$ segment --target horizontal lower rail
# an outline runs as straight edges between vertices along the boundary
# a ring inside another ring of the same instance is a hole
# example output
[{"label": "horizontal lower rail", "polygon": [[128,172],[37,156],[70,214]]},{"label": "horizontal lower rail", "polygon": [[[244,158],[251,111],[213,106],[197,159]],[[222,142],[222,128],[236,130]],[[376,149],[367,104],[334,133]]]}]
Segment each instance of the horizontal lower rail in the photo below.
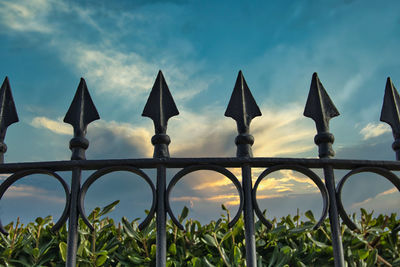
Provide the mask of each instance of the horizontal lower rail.
[{"label": "horizontal lower rail", "polygon": [[337,159],[281,158],[255,157],[257,158],[167,158],[159,159],[155,158],[141,159],[119,159],[97,160],[81,160],[59,161],[37,162],[10,163],[0,164],[0,173],[12,173],[29,169],[45,169],[53,171],[69,171],[76,167],[86,170],[95,170],[107,167],[116,166],[125,166],[127,165],[145,169],[154,168],[161,164],[168,168],[182,168],[193,165],[217,165],[225,167],[242,167],[245,163],[256,168],[268,167],[280,164],[299,165],[310,168],[322,168],[327,165],[331,166],[335,169],[354,169],[360,167],[378,167],[393,170],[400,170],[400,161],[367,160]]}]

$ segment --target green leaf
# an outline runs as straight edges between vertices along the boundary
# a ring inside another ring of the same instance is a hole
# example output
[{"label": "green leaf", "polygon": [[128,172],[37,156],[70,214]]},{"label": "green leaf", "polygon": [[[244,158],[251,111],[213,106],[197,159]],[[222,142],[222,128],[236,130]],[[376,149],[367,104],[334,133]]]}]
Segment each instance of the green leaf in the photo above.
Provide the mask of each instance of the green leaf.
[{"label": "green leaf", "polygon": [[39,256],[39,248],[34,248],[31,253],[32,253],[32,255],[36,260]]},{"label": "green leaf", "polygon": [[305,216],[312,222],[316,222],[315,218],[311,210],[309,210],[305,212]]},{"label": "green leaf", "polygon": [[201,238],[202,241],[209,246],[212,246],[217,247],[218,245],[213,237],[208,234],[206,234],[202,237],[204,238]]},{"label": "green leaf", "polygon": [[371,267],[376,266],[377,260],[377,258],[378,254],[376,249],[374,249],[369,255],[366,261],[367,265],[367,267]]},{"label": "green leaf", "polygon": [[279,256],[279,250],[277,246],[275,246],[272,256],[270,259],[270,261],[268,267],[270,267],[274,266],[274,265],[276,261]]},{"label": "green leaf", "polygon": [[108,257],[107,255],[102,255],[98,257],[97,256],[96,262],[96,266],[101,266],[107,261]]},{"label": "green leaf", "polygon": [[180,216],[179,217],[179,222],[182,223],[184,219],[188,216],[189,209],[185,206],[184,207],[182,211]]},{"label": "green leaf", "polygon": [[234,248],[234,260],[235,264],[237,264],[239,266],[241,258],[242,258],[241,250],[235,245]]},{"label": "green leaf", "polygon": [[360,249],[358,250],[357,251],[357,252],[359,259],[363,260],[368,257],[369,253],[369,251],[365,249]]},{"label": "green leaf", "polygon": [[169,247],[168,251],[169,251],[170,254],[175,255],[176,255],[177,251],[175,242],[174,244],[173,242]]},{"label": "green leaf", "polygon": [[205,257],[203,257],[203,261],[205,265],[205,266],[210,267],[215,267],[215,265],[211,264],[207,258]]},{"label": "green leaf", "polygon": [[39,217],[37,218],[36,218],[35,222],[39,225],[43,225],[44,221],[45,222],[43,218]]},{"label": "green leaf", "polygon": [[115,207],[120,201],[121,200],[117,200],[108,205],[104,207],[98,215],[100,218],[103,214],[104,215],[110,212],[115,209]]},{"label": "green leaf", "polygon": [[151,247],[150,256],[153,258],[155,258],[156,254],[157,247],[156,244],[152,244]]},{"label": "green leaf", "polygon": [[194,256],[191,260],[191,262],[193,266],[194,267],[201,267],[201,260],[199,258],[195,257]]},{"label": "green leaf", "polygon": [[67,246],[68,245],[64,242],[60,242],[59,244],[59,248],[61,256],[63,261],[66,262]]},{"label": "green leaf", "polygon": [[269,232],[272,234],[279,234],[283,232],[284,231],[286,231],[287,227],[286,229],[286,225],[281,225],[274,228],[274,229]]}]

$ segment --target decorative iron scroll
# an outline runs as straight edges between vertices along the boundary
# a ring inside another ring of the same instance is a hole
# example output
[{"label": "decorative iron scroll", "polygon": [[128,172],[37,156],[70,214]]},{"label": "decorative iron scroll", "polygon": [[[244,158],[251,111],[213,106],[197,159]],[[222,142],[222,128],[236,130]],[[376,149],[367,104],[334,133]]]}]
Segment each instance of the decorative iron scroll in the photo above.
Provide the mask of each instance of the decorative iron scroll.
[{"label": "decorative iron scroll", "polygon": [[[81,79],[70,107],[63,121],[70,124],[74,127],[74,135],[69,145],[72,152],[71,161],[34,162],[16,163],[3,163],[4,155],[7,149],[4,139],[8,126],[19,121],[12,95],[9,80],[5,78],[0,91],[0,174],[11,174],[0,186],[0,200],[8,189],[19,180],[33,174],[43,174],[53,178],[60,182],[64,190],[66,199],[64,211],[51,230],[56,231],[68,220],[68,244],[66,266],[76,266],[78,219],[79,215],[91,230],[93,228],[85,214],[84,205],[85,195],[92,184],[106,174],[118,171],[129,172],[143,179],[149,186],[152,192],[152,204],[148,214],[138,228],[143,229],[155,216],[157,235],[156,266],[166,266],[166,218],[167,214],[179,228],[184,229],[171,210],[170,195],[175,185],[188,174],[196,171],[205,170],[213,171],[221,174],[231,181],[237,190],[240,200],[238,212],[229,223],[229,227],[233,227],[243,212],[245,231],[246,257],[247,266],[256,267],[256,255],[254,235],[254,213],[269,229],[272,225],[263,215],[257,201],[257,190],[262,180],[267,179],[270,173],[286,169],[293,170],[301,173],[313,181],[320,191],[322,199],[322,214],[314,229],[318,228],[328,215],[330,220],[334,262],[335,266],[345,266],[341,239],[339,215],[348,227],[353,230],[358,229],[346,213],[342,201],[342,190],[347,180],[355,174],[365,172],[378,174],[389,181],[400,191],[400,179],[392,171],[400,171],[400,161],[390,161],[332,159],[334,152],[332,145],[335,137],[329,131],[329,120],[339,115],[338,111],[323,86],[316,73],[313,74],[304,114],[315,121],[317,132],[314,140],[319,149],[319,159],[291,158],[253,158],[251,147],[255,139],[250,133],[250,124],[253,119],[262,114],[244,78],[243,73],[239,72],[225,115],[236,121],[238,134],[235,140],[237,147],[236,157],[222,158],[170,158],[168,147],[171,141],[167,133],[168,120],[179,113],[162,72],[160,70],[141,115],[153,120],[155,133],[151,140],[154,147],[153,159],[124,159],[86,160],[85,152],[89,145],[86,135],[88,124],[100,117],[90,96],[85,80]],[[394,138],[392,147],[396,154],[396,160],[400,160],[400,97],[390,78],[387,78],[383,105],[380,119],[391,126]],[[334,176],[334,169],[350,170],[336,185]],[[266,168],[260,175],[253,186],[252,180],[252,168]],[[181,168],[167,184],[166,169]],[[56,172],[71,171],[71,186]],[[143,169],[157,169],[155,185]],[[241,168],[242,184],[237,178],[228,168]],[[81,186],[81,176],[82,170],[94,171]],[[323,169],[323,177],[319,177],[312,169]],[[2,225],[0,220],[0,233],[7,234]],[[395,232],[400,230],[400,225],[395,228]]]}]

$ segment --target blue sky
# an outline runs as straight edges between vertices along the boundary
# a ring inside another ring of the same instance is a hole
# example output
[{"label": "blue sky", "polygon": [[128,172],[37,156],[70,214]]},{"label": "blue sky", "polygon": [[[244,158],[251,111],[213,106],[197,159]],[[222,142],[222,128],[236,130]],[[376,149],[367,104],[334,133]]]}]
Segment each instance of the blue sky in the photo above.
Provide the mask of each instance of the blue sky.
[{"label": "blue sky", "polygon": [[[169,120],[168,133],[172,140],[170,151],[172,157],[235,156],[236,125],[232,119],[223,116],[239,70],[243,73],[263,115],[252,120],[251,131],[256,140],[253,148],[254,156],[317,157],[317,149],[313,142],[316,131],[313,121],[302,116],[313,72],[317,72],[341,115],[331,120],[331,131],[335,136],[334,148],[338,158],[395,159],[391,147],[393,138],[389,127],[379,122],[386,77],[391,76],[394,84],[400,86],[400,64],[398,59],[400,39],[400,3],[396,1],[169,1],[60,1],[51,0],[8,1],[0,0],[0,77],[9,77],[20,121],[9,128],[5,141],[8,146],[5,162],[68,160],[71,154],[68,145],[73,129],[62,121],[76,90],[80,77],[84,77],[101,118],[88,127],[89,146],[87,159],[151,157],[153,149],[150,140],[154,132],[152,122],[140,116],[158,71],[162,70],[181,115]],[[221,212],[220,204],[224,203],[234,211],[237,203],[237,195],[228,180],[204,170],[184,179],[173,193],[173,205],[176,213],[185,205],[189,206],[191,216],[204,222],[217,218]],[[61,187],[46,177],[30,177],[18,183],[5,195],[0,204],[0,217],[5,224],[19,216],[26,222],[37,216],[60,216],[64,202]],[[296,213],[297,206],[302,214],[310,208],[317,213],[321,210],[320,198],[315,186],[295,172],[286,171],[274,174],[260,186],[258,197],[261,208],[267,209],[270,217]],[[131,219],[144,216],[144,209],[150,208],[150,191],[136,177],[118,173],[100,180],[89,190],[86,201],[87,211],[118,199],[122,200],[113,216],[119,218],[124,215]],[[400,196],[389,183],[377,177],[361,175],[345,185],[344,200],[349,212],[355,212],[361,207],[387,213],[399,212]],[[60,173],[66,180],[70,180],[70,173]],[[255,180],[262,170],[254,170]],[[343,176],[344,172],[337,172],[337,180]],[[240,171],[231,170],[240,177]]]}]

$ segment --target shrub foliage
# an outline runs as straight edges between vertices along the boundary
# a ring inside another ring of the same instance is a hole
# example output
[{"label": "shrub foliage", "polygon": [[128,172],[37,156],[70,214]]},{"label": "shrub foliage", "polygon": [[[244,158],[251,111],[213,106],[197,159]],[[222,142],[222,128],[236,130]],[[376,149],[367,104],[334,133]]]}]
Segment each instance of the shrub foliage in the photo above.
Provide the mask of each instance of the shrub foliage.
[{"label": "shrub foliage", "polygon": [[[137,219],[130,221],[124,217],[118,225],[112,219],[105,216],[117,206],[118,200],[101,209],[96,207],[88,217],[95,227],[95,231],[90,232],[88,227],[80,219],[79,228],[78,266],[155,266],[156,232],[154,219],[145,230],[139,231]],[[187,219],[188,209],[184,208],[179,217],[180,223],[184,222],[185,230],[181,231],[169,220],[167,224],[167,266],[245,266],[245,257],[244,223],[241,218],[231,230],[227,225],[230,219],[229,211],[222,205],[223,213],[221,219],[202,226],[198,221]],[[305,213],[307,221],[301,221],[299,215],[293,217],[289,215],[278,220],[273,219],[273,229],[268,230],[259,220],[256,224],[256,243],[258,259],[258,266],[333,266],[330,226],[328,219],[318,230],[311,230],[316,220],[310,210]],[[6,236],[1,234],[0,253],[0,266],[65,266],[67,232],[66,225],[56,233],[51,232],[52,220],[50,216],[45,218],[39,218],[25,226],[18,222],[9,224],[5,227],[10,234]],[[380,215],[376,217],[362,209],[361,219],[357,221],[360,231],[352,231],[342,224],[342,234],[345,258],[348,266],[400,266],[400,247],[399,234],[392,231],[399,223],[395,215]]]}]

